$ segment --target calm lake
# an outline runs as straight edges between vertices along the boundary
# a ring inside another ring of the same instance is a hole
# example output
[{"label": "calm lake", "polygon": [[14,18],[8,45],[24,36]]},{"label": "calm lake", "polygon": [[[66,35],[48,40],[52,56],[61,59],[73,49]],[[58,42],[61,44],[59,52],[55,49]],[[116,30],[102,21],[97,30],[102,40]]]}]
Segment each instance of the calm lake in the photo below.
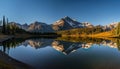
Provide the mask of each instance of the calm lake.
[{"label": "calm lake", "polygon": [[34,38],[30,39],[14,39],[7,41],[3,42],[0,47],[0,50],[4,52],[10,56],[11,57],[15,59],[25,63],[34,67],[38,69],[120,69],[120,41],[119,39],[115,39],[114,41],[109,40],[97,39],[84,39],[78,38],[77,40],[73,40],[73,38],[70,42],[70,38],[66,40],[65,39],[61,40],[63,39],[38,38]]}]

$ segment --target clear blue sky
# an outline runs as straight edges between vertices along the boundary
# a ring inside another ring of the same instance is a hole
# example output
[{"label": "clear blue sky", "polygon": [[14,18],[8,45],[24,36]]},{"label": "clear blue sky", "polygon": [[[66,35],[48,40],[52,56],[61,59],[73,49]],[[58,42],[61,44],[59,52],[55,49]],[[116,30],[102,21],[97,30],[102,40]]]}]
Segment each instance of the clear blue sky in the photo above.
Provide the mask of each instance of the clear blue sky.
[{"label": "clear blue sky", "polygon": [[0,0],[0,18],[1,20],[3,15],[4,15],[8,17],[10,21],[14,21],[22,24],[24,23],[28,23],[28,24],[33,22],[36,21],[44,22],[50,24],[65,16],[69,16],[81,22],[86,22],[86,21],[96,25],[98,24],[105,25],[103,24],[108,24],[112,22],[116,22],[120,21],[120,0]]}]

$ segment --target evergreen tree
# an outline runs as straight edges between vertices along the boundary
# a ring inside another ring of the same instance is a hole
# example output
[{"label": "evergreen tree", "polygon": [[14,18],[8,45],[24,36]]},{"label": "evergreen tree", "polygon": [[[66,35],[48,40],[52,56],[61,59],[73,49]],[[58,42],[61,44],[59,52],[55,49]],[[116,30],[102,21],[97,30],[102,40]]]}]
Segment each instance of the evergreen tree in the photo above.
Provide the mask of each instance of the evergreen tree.
[{"label": "evergreen tree", "polygon": [[119,22],[115,30],[116,32],[115,31],[116,35],[120,35],[120,22]]},{"label": "evergreen tree", "polygon": [[2,33],[2,26],[1,28],[2,24],[2,20],[0,20],[0,33]]},{"label": "evergreen tree", "polygon": [[9,34],[10,34],[9,31],[10,33],[9,26],[8,22],[9,24],[8,19],[7,17],[6,26],[6,33]]},{"label": "evergreen tree", "polygon": [[3,16],[3,24],[2,33],[6,34],[4,33],[6,33],[6,25],[5,16]]}]

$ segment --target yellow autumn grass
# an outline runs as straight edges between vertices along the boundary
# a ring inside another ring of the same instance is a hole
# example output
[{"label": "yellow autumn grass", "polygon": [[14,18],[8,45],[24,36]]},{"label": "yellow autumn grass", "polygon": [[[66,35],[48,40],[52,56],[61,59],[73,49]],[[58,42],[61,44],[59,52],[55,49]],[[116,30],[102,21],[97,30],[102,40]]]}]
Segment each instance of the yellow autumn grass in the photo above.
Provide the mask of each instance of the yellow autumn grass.
[{"label": "yellow autumn grass", "polygon": [[112,34],[110,30],[109,32],[104,32],[95,34],[87,35],[90,37],[103,38],[110,37],[114,37],[116,36]]},{"label": "yellow autumn grass", "polygon": [[104,32],[95,34],[91,34],[87,35],[88,34],[83,34],[77,35],[79,34],[75,35],[77,34],[73,35],[61,35],[64,37],[86,37],[99,38],[108,38],[117,37],[117,35],[112,35],[114,34],[110,31],[106,31],[108,32]]}]

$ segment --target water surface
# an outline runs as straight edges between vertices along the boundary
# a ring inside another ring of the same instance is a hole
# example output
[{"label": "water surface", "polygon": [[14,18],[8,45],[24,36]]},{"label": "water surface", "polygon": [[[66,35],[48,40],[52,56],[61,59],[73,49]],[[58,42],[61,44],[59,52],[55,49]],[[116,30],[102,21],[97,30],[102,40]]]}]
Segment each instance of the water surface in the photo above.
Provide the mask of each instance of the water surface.
[{"label": "water surface", "polygon": [[120,57],[119,44],[119,40],[115,40],[118,42],[114,42],[110,40],[96,39],[95,40],[91,39],[85,39],[87,40],[78,39],[80,40],[75,42],[69,41],[52,39],[44,38],[34,38],[36,39],[32,38],[34,39],[29,39],[25,40],[21,39],[13,39],[9,41],[3,42],[0,47],[0,51],[1,50],[6,53],[13,58],[20,61],[30,65],[38,69],[120,69]]}]

